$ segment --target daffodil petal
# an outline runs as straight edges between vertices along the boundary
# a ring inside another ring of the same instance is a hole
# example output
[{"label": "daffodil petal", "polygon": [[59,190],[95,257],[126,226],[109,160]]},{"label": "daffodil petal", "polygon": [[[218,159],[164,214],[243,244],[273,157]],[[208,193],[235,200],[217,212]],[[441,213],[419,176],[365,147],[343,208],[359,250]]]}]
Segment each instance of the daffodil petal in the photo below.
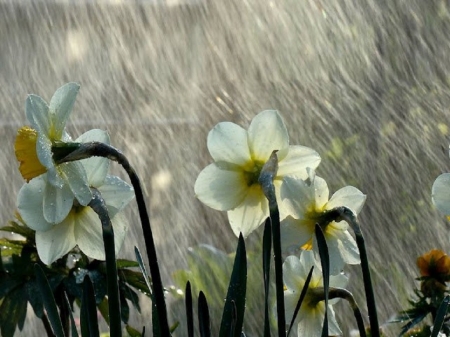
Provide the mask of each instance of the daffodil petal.
[{"label": "daffodil petal", "polygon": [[[329,252],[330,260],[330,274],[335,275],[341,272],[346,264],[359,264],[360,262],[359,251],[355,241],[348,231],[343,231],[337,230],[333,231],[327,230],[325,234]],[[318,255],[318,246],[316,241],[314,238],[314,249]]]},{"label": "daffodil petal", "polygon": [[[291,256],[286,257],[282,267],[283,273],[283,280],[286,287],[291,290],[295,291],[302,288],[306,278],[307,274],[305,276],[304,269],[306,267],[301,264],[299,259],[295,256],[291,255]],[[300,294],[296,295],[299,296]]]},{"label": "daffodil petal", "polygon": [[28,120],[33,128],[40,134],[48,134],[51,126],[51,122],[49,118],[49,108],[47,104],[40,96],[34,95],[28,95],[26,102],[26,115]]},{"label": "daffodil petal", "polygon": [[330,336],[341,336],[342,334],[342,332],[337,322],[335,317],[335,313],[332,307],[329,304],[328,309],[328,332]]},{"label": "daffodil petal", "polygon": [[323,178],[316,176],[314,178],[315,204],[316,210],[321,210],[324,208],[328,201],[329,195],[329,190],[328,186],[326,182]]},{"label": "daffodil petal", "polygon": [[20,215],[27,226],[36,231],[48,231],[53,225],[44,219],[43,208],[43,192],[45,189],[46,181],[41,177],[36,177],[28,183],[23,185],[18,194],[17,200],[18,210]]},{"label": "daffodil petal", "polygon": [[37,231],[36,234],[36,244],[38,253],[41,260],[48,265],[54,262],[66,254],[75,247],[76,244],[74,234],[74,218],[71,214],[62,222],[54,226],[49,230],[45,232]]},{"label": "daffodil petal", "polygon": [[[300,297],[300,291],[296,291],[289,289],[284,291],[284,297],[286,324],[290,324],[294,312],[297,304]],[[294,323],[294,328],[298,323],[299,319],[298,314]],[[295,327],[293,330],[295,331]]]},{"label": "daffodil petal", "polygon": [[364,204],[367,196],[363,194],[360,190],[352,186],[348,186],[340,189],[332,195],[331,199],[326,203],[326,209],[330,210],[336,207],[343,206],[350,208],[356,215],[360,212]]},{"label": "daffodil petal", "polygon": [[245,239],[251,232],[261,225],[269,215],[268,201],[266,199],[259,185],[253,185],[248,189],[248,193],[240,205],[236,208],[228,212],[228,218],[233,231],[237,237],[241,231]]},{"label": "daffodil petal", "polygon": [[218,124],[209,132],[207,140],[207,147],[214,161],[218,162],[222,161],[235,164],[242,166],[248,165],[251,160],[251,156],[248,144],[247,135],[247,131],[241,127],[231,122],[223,122]]},{"label": "daffodil petal", "polygon": [[60,188],[47,183],[43,191],[43,214],[46,221],[53,224],[61,223],[65,219],[69,213],[71,209],[73,204],[74,196],[68,185],[64,185]]},{"label": "daffodil petal", "polygon": [[80,87],[77,83],[67,83],[58,89],[54,94],[49,104],[49,112],[52,120],[54,132],[54,138],[61,139],[63,131],[65,127],[68,118],[71,112],[77,95]]},{"label": "daffodil petal", "polygon": [[298,336],[319,337],[321,336],[324,317],[325,309],[323,303],[317,303],[316,307],[312,308],[305,306],[301,306],[304,308],[298,313],[302,315],[300,322],[297,329]]},{"label": "daffodil petal", "polygon": [[[101,157],[93,157],[79,161],[83,166],[85,170],[88,182],[91,187],[98,187],[102,185],[104,181],[108,171],[109,167],[109,159]],[[75,142],[83,143],[94,142],[99,142],[110,145],[110,139],[108,133],[105,131],[97,129],[93,129],[86,132],[76,139]]]},{"label": "daffodil petal", "polygon": [[286,212],[295,218],[299,219],[303,217],[305,213],[311,209],[315,205],[314,186],[307,184],[304,180],[297,179],[290,177],[284,177],[281,186],[280,192],[280,196],[281,202],[279,201],[283,208],[284,212]]},{"label": "daffodil petal", "polygon": [[[102,225],[96,213],[91,208],[87,207],[82,210],[81,214],[77,212],[74,234],[76,242],[83,253],[92,258],[100,260],[105,260],[105,254],[102,230]],[[112,222],[114,233],[115,252],[118,253],[124,240],[128,226],[124,218],[118,214],[111,220]]]},{"label": "daffodil petal", "polygon": [[98,188],[107,206],[110,217],[114,217],[116,213],[122,210],[134,197],[134,189],[128,184],[121,179],[115,176],[108,175],[105,180],[102,186]]},{"label": "daffodil petal", "polygon": [[450,215],[450,173],[444,173],[437,177],[437,178],[433,184],[432,189],[432,200],[434,204],[439,211],[445,215]]},{"label": "daffodil petal", "polygon": [[226,211],[234,208],[241,204],[249,189],[243,173],[244,172],[224,170],[220,168],[217,164],[213,163],[208,166],[199,174],[194,187],[195,193],[198,199],[211,208],[222,211]]},{"label": "daffodil petal", "polygon": [[257,161],[266,162],[274,150],[278,150],[277,156],[279,161],[282,161],[287,154],[289,145],[289,139],[286,127],[281,117],[277,111],[273,110],[266,110],[254,117],[248,129],[248,140],[253,159]]},{"label": "daffodil petal", "polygon": [[321,159],[320,155],[315,151],[307,147],[301,146],[289,146],[288,154],[283,160],[279,160],[279,163],[277,175],[279,177],[288,176],[295,177],[301,179],[306,179],[308,176],[306,168],[316,169],[320,163]]},{"label": "daffodil petal", "polygon": [[87,178],[86,173],[83,166],[80,162],[67,162],[59,165],[59,169],[62,173],[64,179],[70,187],[73,194],[80,204],[84,206],[88,205],[92,198],[92,194],[87,182]]},{"label": "daffodil petal", "polygon": [[52,143],[50,139],[45,135],[41,134],[38,134],[36,145],[36,150],[38,158],[42,165],[46,167],[48,169],[55,166],[53,159],[52,154]]},{"label": "daffodil petal", "polygon": [[285,251],[290,248],[294,247],[299,248],[305,244],[312,238],[313,234],[312,229],[308,226],[302,224],[301,220],[297,220],[290,216],[287,216],[281,223],[281,241],[284,252]]}]

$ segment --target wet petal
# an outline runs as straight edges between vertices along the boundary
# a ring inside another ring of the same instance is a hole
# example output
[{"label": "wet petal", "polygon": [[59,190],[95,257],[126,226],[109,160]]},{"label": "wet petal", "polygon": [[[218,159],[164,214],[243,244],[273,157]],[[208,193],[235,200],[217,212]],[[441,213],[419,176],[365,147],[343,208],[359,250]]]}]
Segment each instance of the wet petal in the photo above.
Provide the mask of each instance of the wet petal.
[{"label": "wet petal", "polygon": [[207,142],[208,149],[213,159],[217,162],[222,161],[235,164],[244,167],[251,162],[251,156],[247,140],[247,131],[241,127],[231,122],[223,122],[218,124],[209,132]]},{"label": "wet petal", "polygon": [[279,164],[277,176],[279,177],[288,176],[295,177],[301,179],[305,179],[308,177],[307,173],[306,168],[316,169],[320,163],[321,159],[319,154],[315,151],[307,147],[301,146],[289,146],[289,151],[287,155],[283,160],[279,161]]},{"label": "wet petal", "polygon": [[56,139],[61,139],[63,131],[65,127],[68,118],[71,112],[77,95],[80,87],[77,83],[67,83],[58,89],[54,94],[50,102],[49,106],[49,110],[52,121],[55,134],[52,136]]},{"label": "wet petal", "polygon": [[313,234],[311,227],[306,225],[302,224],[301,220],[297,220],[290,216],[287,216],[281,223],[281,243],[284,250],[294,247],[298,248],[303,246],[305,244],[312,238]]},{"label": "wet petal", "polygon": [[257,161],[266,162],[274,150],[278,150],[277,156],[279,161],[282,161],[287,154],[289,145],[289,139],[286,127],[281,117],[277,111],[273,110],[266,110],[254,117],[248,129],[248,140],[253,159]]},{"label": "wet petal", "polygon": [[48,169],[55,166],[52,155],[52,144],[49,138],[45,135],[39,134],[37,139],[36,146],[36,151],[38,158],[42,165],[46,167]]},{"label": "wet petal", "polygon": [[17,202],[19,213],[27,226],[36,231],[48,231],[53,225],[44,219],[43,208],[43,192],[45,189],[46,181],[42,177],[38,177],[31,180],[28,184],[24,184],[18,193]]},{"label": "wet petal", "polygon": [[285,285],[289,290],[293,291],[298,292],[298,297],[305,282],[307,275],[303,272],[305,267],[301,264],[299,259],[295,256],[290,255],[286,258],[284,262],[282,267],[283,271],[283,280]]},{"label": "wet petal", "polygon": [[444,173],[437,178],[433,184],[432,189],[432,201],[439,211],[445,215],[450,215],[450,173]]},{"label": "wet petal", "polygon": [[49,116],[49,108],[47,104],[40,96],[34,95],[28,95],[26,102],[26,115],[28,120],[34,129],[38,131],[39,134],[43,134],[48,135],[51,126],[50,124],[51,122]]},{"label": "wet petal", "polygon": [[72,213],[62,222],[54,226],[49,230],[45,232],[36,231],[36,244],[38,253],[41,260],[48,265],[52,263],[66,254],[75,247],[76,244],[74,236],[74,218]]},{"label": "wet petal", "polygon": [[[92,157],[87,159],[81,160],[80,162],[84,167],[89,185],[93,187],[98,187],[102,185],[104,181],[108,171],[109,167],[109,159],[101,157]],[[110,139],[108,133],[105,131],[97,129],[93,129],[86,132],[76,139],[75,142],[83,143],[94,142],[101,142],[110,145]]]},{"label": "wet petal", "polygon": [[314,177],[315,209],[318,211],[323,211],[324,206],[327,204],[329,196],[329,190],[326,182],[323,178],[316,176]]},{"label": "wet petal", "polygon": [[333,195],[326,205],[326,209],[330,210],[336,207],[343,206],[350,208],[356,215],[360,212],[363,206],[367,196],[363,194],[360,190],[356,188],[351,186],[346,187],[342,188],[333,194]]},{"label": "wet petal", "polygon": [[335,313],[332,307],[329,304],[328,317],[328,328],[329,335],[336,336],[341,336],[342,334],[342,332],[337,322],[335,317]]},{"label": "wet petal", "polygon": [[[327,230],[325,235],[329,251],[330,259],[330,274],[335,275],[340,273],[343,269],[346,264],[359,264],[360,262],[359,251],[355,241],[348,231],[332,230]],[[318,242],[314,241],[314,249],[318,254],[318,248],[317,243]]]},{"label": "wet petal", "polygon": [[298,336],[319,337],[321,336],[325,310],[323,303],[318,303],[315,308],[311,308],[306,306],[302,306],[303,310],[298,314],[303,314],[297,330]]},{"label": "wet petal", "polygon": [[194,186],[195,193],[198,199],[208,206],[217,210],[226,211],[234,208],[241,204],[248,192],[248,187],[243,172],[224,170],[220,168],[215,164],[211,164],[204,169],[199,175]]},{"label": "wet petal", "polygon": [[236,236],[238,236],[241,231],[245,239],[251,232],[261,225],[269,215],[268,201],[266,199],[259,185],[253,185],[248,189],[248,193],[240,205],[236,208],[228,212],[228,217],[233,231]]},{"label": "wet petal", "polygon": [[[76,242],[83,253],[92,258],[100,260],[105,260],[105,253],[102,232],[102,225],[98,216],[91,208],[85,207],[82,211],[76,214],[75,226],[74,233]],[[124,240],[128,226],[125,218],[119,214],[112,219],[112,223],[114,232],[115,250],[116,254],[118,254]]]},{"label": "wet petal", "polygon": [[98,188],[107,206],[110,217],[114,217],[116,213],[122,210],[134,197],[134,189],[128,184],[121,179],[115,176],[108,175],[105,180],[103,185]]},{"label": "wet petal", "polygon": [[69,186],[75,197],[81,205],[85,206],[88,205],[92,198],[92,194],[90,189],[88,185],[86,173],[81,163],[77,162],[68,162],[68,163],[59,164],[59,168],[62,173],[64,179]]},{"label": "wet petal", "polygon": [[43,208],[44,218],[50,223],[55,224],[60,223],[66,218],[70,211],[72,207],[74,198],[73,194],[68,185],[64,185],[60,188],[47,183],[43,191]]},{"label": "wet petal", "polygon": [[308,185],[304,180],[297,179],[290,177],[284,177],[281,186],[280,193],[280,197],[282,206],[285,212],[297,219],[303,218],[306,212],[314,209],[315,201],[314,190],[314,186]]}]

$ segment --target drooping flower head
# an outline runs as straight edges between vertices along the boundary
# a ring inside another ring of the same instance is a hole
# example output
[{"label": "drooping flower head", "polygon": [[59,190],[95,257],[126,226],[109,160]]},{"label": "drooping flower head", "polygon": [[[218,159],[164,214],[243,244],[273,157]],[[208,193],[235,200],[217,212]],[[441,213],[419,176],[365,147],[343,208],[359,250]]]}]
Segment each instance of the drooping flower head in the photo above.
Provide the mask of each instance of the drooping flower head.
[{"label": "drooping flower head", "polygon": [[309,250],[314,249],[318,254],[318,248],[314,233],[316,223],[320,224],[327,242],[330,259],[330,273],[335,274],[341,272],[344,264],[360,264],[359,252],[355,241],[348,230],[348,223],[344,221],[337,222],[333,221],[323,225],[322,220],[327,211],[342,206],[350,208],[355,214],[359,213],[365,201],[366,197],[363,193],[354,187],[348,186],[338,190],[329,200],[329,190],[325,180],[315,175],[314,170],[309,170],[309,177],[306,181],[286,177],[281,189],[281,197],[283,205],[291,214],[281,222],[281,241],[284,249],[295,247]]},{"label": "drooping flower head", "polygon": [[20,165],[19,170],[27,181],[46,173],[45,181],[47,182],[42,188],[44,216],[49,223],[59,223],[66,217],[71,208],[74,196],[80,204],[85,206],[90,202],[92,195],[87,182],[86,173],[81,163],[77,162],[65,163],[58,165],[54,162],[52,148],[54,146],[72,142],[71,138],[65,130],[65,126],[75,101],[80,86],[75,83],[68,83],[57,90],[48,104],[40,97],[36,95],[29,95],[26,101],[26,116],[32,127],[23,127],[18,132],[15,145],[15,152]]},{"label": "drooping flower head", "polygon": [[[46,219],[42,205],[44,196],[43,192],[48,184],[48,175],[44,174],[33,179],[22,187],[18,195],[18,210],[21,217],[27,226],[36,231],[36,246],[40,258],[45,264],[50,264],[65,255],[77,245],[83,253],[92,258],[105,260],[104,245],[102,235],[102,226],[97,214],[90,207],[82,205],[72,198],[68,200],[59,200],[58,202],[68,202],[69,211],[65,218],[55,224]],[[89,187],[98,189],[105,201],[113,226],[116,252],[117,254],[124,240],[128,225],[125,218],[119,213],[132,199],[134,195],[132,187],[117,177],[108,175],[109,160],[105,158],[95,157],[79,161],[86,173]],[[78,138],[76,142],[84,142],[97,141],[109,144],[109,137],[105,131],[97,130],[90,130]]]},{"label": "drooping flower head", "polygon": [[[241,231],[245,238],[262,223],[269,215],[268,204],[258,180],[259,176],[264,165],[269,159],[273,151],[277,149],[278,169],[274,182],[278,196],[283,177],[288,176],[297,177],[301,179],[307,177],[306,168],[316,168],[320,162],[320,157],[317,152],[309,148],[301,146],[290,146],[286,127],[278,111],[266,110],[255,116],[247,130],[231,122],[223,122],[218,124],[208,133],[207,146],[210,153],[215,162],[206,167],[199,175],[195,184],[195,192],[200,201],[212,208],[222,211],[228,211],[228,216],[233,232],[238,236]],[[285,214],[280,206],[280,215]]]},{"label": "drooping flower head", "polygon": [[[321,335],[326,309],[324,301],[324,294],[322,272],[320,267],[320,263],[316,263],[313,252],[309,251],[303,251],[298,259],[296,256],[288,256],[283,265],[283,278],[286,287],[284,293],[285,302],[286,322],[290,323],[311,267],[315,266],[313,272],[306,294],[296,318],[293,331],[297,336],[320,337]],[[328,310],[328,315],[329,335],[343,335],[336,321],[334,312],[332,306],[340,299],[334,299],[329,301]],[[344,274],[335,275],[330,277],[330,287],[341,288],[345,287],[348,280]]]}]

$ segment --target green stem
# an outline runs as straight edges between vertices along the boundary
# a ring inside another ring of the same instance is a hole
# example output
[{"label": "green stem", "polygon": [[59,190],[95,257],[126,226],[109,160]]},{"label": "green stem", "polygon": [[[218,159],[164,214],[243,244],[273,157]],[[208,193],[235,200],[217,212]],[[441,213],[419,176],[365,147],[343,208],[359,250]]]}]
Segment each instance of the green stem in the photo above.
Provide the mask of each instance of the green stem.
[{"label": "green stem", "polygon": [[121,337],[122,333],[121,322],[120,304],[118,282],[116,259],[115,254],[114,233],[110,218],[104,201],[99,191],[95,189],[92,189],[93,194],[93,198],[89,204],[89,205],[98,215],[102,224],[102,229],[106,260],[107,286],[110,329],[110,337]]},{"label": "green stem", "polygon": [[153,286],[153,294],[155,299],[161,330],[162,336],[166,337],[171,335],[169,328],[163,287],[160,274],[155,246],[149,218],[139,178],[127,159],[120,151],[106,144],[98,142],[82,143],[75,151],[60,159],[54,158],[58,163],[81,160],[94,156],[104,157],[117,162],[123,167],[129,176],[131,182],[135,192],[146,248]]},{"label": "green stem", "polygon": [[272,152],[272,153],[268,161],[264,165],[259,176],[258,181],[268,201],[269,205],[272,233],[274,257],[275,276],[276,288],[277,310],[278,334],[279,337],[286,337],[286,324],[284,304],[284,288],[282,268],[281,238],[280,229],[280,219],[273,180],[276,175],[278,167],[277,150]]},{"label": "green stem", "polygon": [[48,317],[45,312],[43,312],[42,317],[42,321],[46,332],[48,337],[55,337],[55,334],[54,334],[52,329]]},{"label": "green stem", "polygon": [[355,215],[352,210],[346,207],[339,207],[337,209],[339,213],[339,217],[350,225],[355,234],[356,240],[357,245],[360,253],[361,265],[368,310],[371,334],[371,336],[376,337],[380,337],[379,326],[377,314],[375,298],[371,278],[369,265],[368,258],[363,235],[360,227],[358,223]]}]

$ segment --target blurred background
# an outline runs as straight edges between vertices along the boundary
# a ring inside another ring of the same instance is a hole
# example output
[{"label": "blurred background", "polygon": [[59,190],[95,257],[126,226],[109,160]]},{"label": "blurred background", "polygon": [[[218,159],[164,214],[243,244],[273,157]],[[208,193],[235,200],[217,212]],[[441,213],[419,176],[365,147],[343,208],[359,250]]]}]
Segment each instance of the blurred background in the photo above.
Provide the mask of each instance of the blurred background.
[{"label": "blurred background", "polygon": [[[450,172],[450,160],[448,156],[450,116],[450,2],[445,0],[363,0],[357,1],[285,0],[99,1],[15,1],[1,0],[0,8],[0,140],[3,145],[0,154],[0,223],[5,224],[14,216],[16,196],[23,182],[13,152],[16,130],[27,123],[24,110],[27,94],[35,93],[49,100],[56,89],[66,82],[75,81],[82,85],[68,126],[74,137],[92,128],[108,129],[112,144],[122,150],[134,165],[145,186],[164,284],[174,285],[174,271],[187,268],[188,248],[207,243],[230,254],[238,244],[226,220],[226,214],[209,209],[195,198],[193,188],[197,175],[211,160],[206,147],[207,132],[220,121],[232,121],[246,128],[253,117],[263,109],[278,109],[285,120],[292,144],[309,145],[321,154],[323,160],[316,173],[328,181],[331,193],[346,185],[354,185],[367,195],[367,202],[359,218],[364,232],[371,262],[381,324],[407,305],[418,273],[415,263],[416,257],[436,247],[450,253],[448,222],[431,205],[431,185],[441,172]],[[128,206],[130,229],[122,255],[133,260],[133,245],[145,249],[136,210]],[[365,312],[360,269],[352,267],[347,270],[350,277],[350,289]],[[246,312],[246,330],[249,336],[261,336],[262,311]],[[357,326],[347,305],[342,304],[336,308],[345,337]],[[143,312],[134,316],[135,326],[150,325],[150,300],[142,299]],[[170,295],[171,321],[183,321],[182,311],[178,310],[179,299]],[[17,335],[34,336],[43,328],[38,321]],[[257,250],[263,228],[249,238],[249,246]],[[399,326],[385,326],[389,336],[399,332]],[[262,279],[250,287],[260,290],[259,297],[263,296]],[[182,323],[175,336],[183,336],[186,330]],[[121,174],[120,168],[113,164],[113,172]],[[217,325],[221,316],[212,317]]]}]

